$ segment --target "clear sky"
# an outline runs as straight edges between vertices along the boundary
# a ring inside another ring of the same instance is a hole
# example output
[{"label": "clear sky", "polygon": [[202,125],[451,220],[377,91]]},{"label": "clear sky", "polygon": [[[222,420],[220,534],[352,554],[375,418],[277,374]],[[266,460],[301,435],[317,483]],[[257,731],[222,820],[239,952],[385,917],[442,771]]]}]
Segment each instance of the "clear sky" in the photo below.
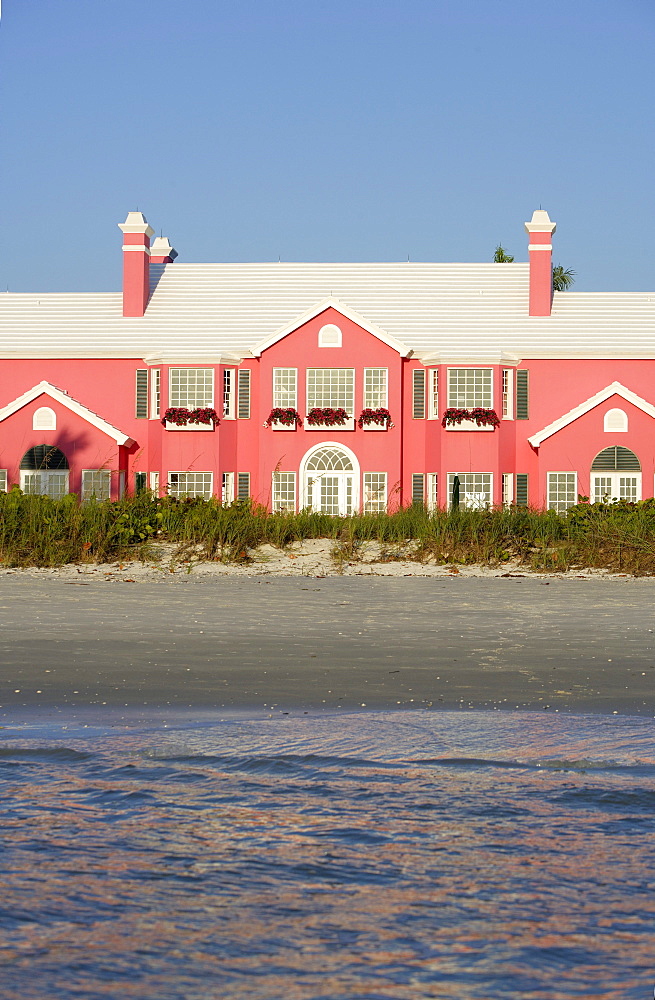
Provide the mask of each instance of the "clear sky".
[{"label": "clear sky", "polygon": [[499,241],[520,260],[528,259],[524,221],[541,205],[557,224],[554,261],[577,271],[576,290],[655,290],[654,184],[655,0],[578,0],[560,5],[529,0],[113,0],[4,0],[0,25],[0,288],[15,291],[119,290],[121,267],[119,222],[136,207],[174,244],[182,261],[346,260],[489,261]]}]

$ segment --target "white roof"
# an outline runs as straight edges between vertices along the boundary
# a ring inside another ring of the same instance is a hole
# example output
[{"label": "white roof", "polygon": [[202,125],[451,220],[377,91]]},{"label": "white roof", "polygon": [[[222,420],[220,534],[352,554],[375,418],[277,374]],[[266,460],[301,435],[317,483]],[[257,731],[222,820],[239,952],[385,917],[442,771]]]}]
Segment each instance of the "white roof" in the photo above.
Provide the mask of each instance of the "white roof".
[{"label": "white roof", "polygon": [[0,357],[125,357],[158,360],[214,360],[247,356],[328,299],[363,318],[372,329],[430,361],[559,357],[647,358],[655,356],[655,293],[555,293],[552,317],[528,317],[529,264],[331,263],[187,264],[151,264],[152,295],[144,318],[123,318],[121,293],[0,293]]}]

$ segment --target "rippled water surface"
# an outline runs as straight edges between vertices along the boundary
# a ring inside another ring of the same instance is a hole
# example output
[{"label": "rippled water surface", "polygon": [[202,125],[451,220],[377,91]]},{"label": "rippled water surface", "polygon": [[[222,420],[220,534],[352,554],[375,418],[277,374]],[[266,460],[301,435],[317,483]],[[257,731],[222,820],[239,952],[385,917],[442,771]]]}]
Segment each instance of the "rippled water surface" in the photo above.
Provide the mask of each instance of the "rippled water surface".
[{"label": "rippled water surface", "polygon": [[645,718],[420,712],[221,720],[84,727],[34,723],[0,731],[2,842],[0,962],[3,1000],[108,1000],[205,1000],[209,998],[320,1000],[447,998],[651,998],[653,993],[655,908],[655,723]]}]

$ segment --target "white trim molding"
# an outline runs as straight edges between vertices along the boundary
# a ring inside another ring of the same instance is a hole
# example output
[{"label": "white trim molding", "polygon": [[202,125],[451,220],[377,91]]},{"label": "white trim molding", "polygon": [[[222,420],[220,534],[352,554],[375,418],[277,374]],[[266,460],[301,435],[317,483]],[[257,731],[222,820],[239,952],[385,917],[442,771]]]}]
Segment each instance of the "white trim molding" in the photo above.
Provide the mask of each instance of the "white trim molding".
[{"label": "white trim molding", "polygon": [[42,381],[4,407],[0,411],[0,422],[4,420],[43,394],[48,396],[82,418],[115,441],[120,446],[131,446],[135,441],[82,404],[46,381]]},{"label": "white trim molding", "polygon": [[621,384],[616,380],[585,401],[581,403],[541,430],[528,438],[528,442],[535,448],[539,447],[545,440],[614,395],[618,396],[631,403],[648,415],[655,418],[655,406]]}]

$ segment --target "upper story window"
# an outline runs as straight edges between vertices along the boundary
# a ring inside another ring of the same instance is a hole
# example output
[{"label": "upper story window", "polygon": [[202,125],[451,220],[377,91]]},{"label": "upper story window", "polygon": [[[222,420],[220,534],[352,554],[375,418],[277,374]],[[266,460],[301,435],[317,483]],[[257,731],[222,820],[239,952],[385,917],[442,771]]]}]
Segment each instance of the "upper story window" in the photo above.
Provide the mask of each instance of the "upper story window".
[{"label": "upper story window", "polygon": [[379,408],[387,408],[388,404],[388,370],[385,368],[366,368],[364,371],[364,389],[363,404],[364,408],[378,409]]},{"label": "upper story window", "polygon": [[438,419],[440,415],[439,412],[439,369],[431,369],[427,372],[429,389],[428,395],[429,409],[429,419]]},{"label": "upper story window", "polygon": [[49,407],[40,407],[33,413],[33,430],[56,430],[56,413]]},{"label": "upper story window", "polygon": [[275,368],[273,371],[273,408],[297,408],[297,369],[293,368]]},{"label": "upper story window", "polygon": [[235,415],[235,371],[226,367],[223,372],[223,417],[229,419],[233,419]]},{"label": "upper story window", "polygon": [[212,368],[171,368],[169,375],[169,407],[185,407],[189,409],[204,408],[211,408],[214,404],[214,373]]},{"label": "upper story window", "polygon": [[343,408],[351,416],[354,411],[354,369],[324,368],[324,369],[307,369],[307,409],[320,408]]},{"label": "upper story window", "polygon": [[491,409],[493,405],[493,398],[492,369],[460,368],[448,369],[448,407],[465,409],[480,408]]},{"label": "upper story window", "polygon": [[158,419],[160,415],[161,403],[161,376],[160,369],[150,369],[150,419]]},{"label": "upper story window", "polygon": [[318,339],[318,347],[342,347],[342,332],[340,328],[333,324],[326,324],[319,330]]},{"label": "upper story window", "polygon": [[502,369],[502,419],[513,419],[513,373],[512,369]]},{"label": "upper story window", "polygon": [[628,432],[628,417],[624,410],[618,408],[614,408],[607,411],[604,416],[604,432]]}]

